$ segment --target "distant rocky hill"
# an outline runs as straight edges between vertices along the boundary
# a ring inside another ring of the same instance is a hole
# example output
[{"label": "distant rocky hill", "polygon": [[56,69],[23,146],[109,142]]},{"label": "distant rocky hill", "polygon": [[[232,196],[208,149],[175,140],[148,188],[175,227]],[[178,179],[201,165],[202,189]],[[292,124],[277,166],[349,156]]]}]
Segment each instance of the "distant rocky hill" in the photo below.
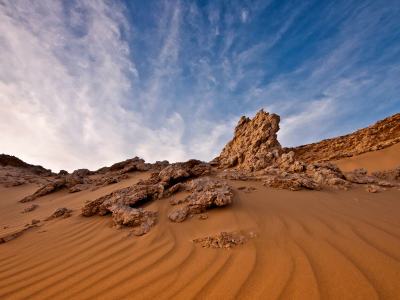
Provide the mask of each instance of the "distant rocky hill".
[{"label": "distant rocky hill", "polygon": [[25,169],[30,172],[41,176],[47,176],[52,175],[52,173],[50,169],[46,169],[39,165],[33,165],[26,163],[20,159],[16,157],[11,155],[1,154],[0,157],[0,166],[6,167],[7,166],[15,167]]},{"label": "distant rocky hill", "polygon": [[400,142],[400,113],[399,113],[382,120],[373,125],[350,134],[330,139],[327,139],[319,142],[292,148],[283,148],[284,154],[293,151],[295,155],[295,159],[303,161],[307,163],[329,161],[333,161],[347,157],[359,155],[367,152],[379,150],[392,146]]}]

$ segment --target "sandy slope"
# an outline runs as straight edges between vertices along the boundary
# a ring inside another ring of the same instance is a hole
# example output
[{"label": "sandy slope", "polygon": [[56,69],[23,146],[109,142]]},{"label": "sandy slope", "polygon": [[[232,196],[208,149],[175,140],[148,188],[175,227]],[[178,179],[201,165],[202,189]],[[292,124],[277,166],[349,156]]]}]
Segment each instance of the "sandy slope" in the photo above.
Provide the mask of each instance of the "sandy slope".
[{"label": "sandy slope", "polygon": [[370,172],[378,171],[386,169],[391,169],[397,166],[400,166],[400,143],[395,145],[378,151],[370,152],[357,156],[352,157],[339,160],[333,162],[336,164],[345,172],[352,171],[356,168],[364,168]]},{"label": "sandy slope", "polygon": [[[82,217],[79,210],[87,199],[94,198],[135,182],[140,178],[146,178],[147,173],[131,173],[131,178],[93,192],[88,190],[71,195],[64,189],[24,204],[16,202],[37,189],[35,184],[27,184],[11,188],[0,187],[0,236],[18,230],[34,218],[42,219],[50,214],[55,208],[65,206],[76,210],[70,218],[39,223],[39,228],[31,228],[20,237],[8,243],[0,245],[0,299],[264,299],[400,299],[400,186],[375,194],[366,193],[365,187],[342,191],[325,188],[321,191],[307,191],[293,192],[263,187],[260,182],[228,181],[234,188],[234,201],[232,205],[207,211],[208,220],[189,218],[182,223],[172,223],[167,218],[167,213],[174,209],[167,199],[145,203],[140,207],[161,212],[155,226],[147,235],[123,237],[123,232],[110,228],[111,216]],[[239,232],[248,236],[250,231],[259,235],[243,245],[235,246],[230,250],[201,248],[188,240],[217,234],[222,231]],[[236,189],[241,185],[253,186],[258,189],[248,194]],[[33,203],[40,205],[36,210],[25,214],[19,212]],[[180,192],[176,198],[185,196],[185,192]]]}]

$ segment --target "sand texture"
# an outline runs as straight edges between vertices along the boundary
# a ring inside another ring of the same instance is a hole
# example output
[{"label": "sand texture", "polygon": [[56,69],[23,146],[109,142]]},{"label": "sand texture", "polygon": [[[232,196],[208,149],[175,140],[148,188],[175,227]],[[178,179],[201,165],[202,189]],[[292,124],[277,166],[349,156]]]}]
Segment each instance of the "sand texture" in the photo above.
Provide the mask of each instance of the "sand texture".
[{"label": "sand texture", "polygon": [[365,153],[365,154],[348,158],[346,158],[333,162],[343,171],[348,172],[352,171],[357,168],[364,168],[369,171],[369,173],[386,169],[392,169],[393,167],[400,166],[400,144],[397,144],[391,147],[377,151]]},{"label": "sand texture", "polygon": [[[149,172],[133,172],[128,179],[91,192],[90,188],[77,193],[70,193],[64,188],[28,203],[17,202],[36,190],[38,185],[29,183],[10,188],[0,187],[0,236],[21,230],[34,219],[42,220],[13,241],[0,245],[0,299],[299,299],[400,299],[400,190],[399,181],[389,181],[397,185],[374,194],[366,192],[364,184],[346,191],[325,187],[321,191],[305,190],[294,192],[266,187],[257,181],[225,180],[233,188],[233,199],[230,205],[205,211],[206,219],[188,218],[182,223],[171,222],[166,215],[183,205],[172,206],[169,198],[137,204],[133,207],[159,212],[151,232],[143,236],[127,235],[132,226],[117,230],[112,227],[112,215],[87,217],[81,216],[81,209],[86,200],[96,198],[149,177]],[[230,250],[205,248],[188,241],[217,235],[221,232],[235,233],[249,239],[245,244],[233,245]],[[62,207],[73,210],[70,217],[44,221],[55,209]],[[181,191],[173,195],[174,199],[183,199],[189,193]],[[384,150],[357,156],[361,163],[364,155],[385,154]],[[26,213],[20,212],[34,203],[39,207]],[[397,166],[394,162],[388,168]]]}]

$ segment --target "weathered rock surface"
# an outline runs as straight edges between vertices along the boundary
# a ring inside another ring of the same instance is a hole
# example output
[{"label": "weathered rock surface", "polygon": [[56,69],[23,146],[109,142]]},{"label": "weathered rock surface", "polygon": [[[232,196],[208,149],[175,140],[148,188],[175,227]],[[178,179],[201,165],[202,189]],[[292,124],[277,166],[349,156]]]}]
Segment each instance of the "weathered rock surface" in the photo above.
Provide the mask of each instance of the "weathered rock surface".
[{"label": "weathered rock surface", "polygon": [[28,230],[28,229],[33,227],[37,227],[37,225],[29,225],[29,223],[27,227],[23,229],[18,232],[13,233],[5,235],[6,236],[0,237],[0,244],[6,243],[13,240],[18,237],[22,235],[24,231]]},{"label": "weathered rock surface", "polygon": [[211,236],[204,238],[191,240],[192,243],[197,244],[204,248],[217,248],[230,249],[232,245],[237,245],[246,243],[248,240],[246,237],[237,235],[238,234],[231,234],[226,232],[222,232],[215,236]]},{"label": "weathered rock surface", "polygon": [[40,205],[33,204],[32,205],[24,209],[21,213],[26,213],[32,211],[38,207]]},{"label": "weathered rock surface", "polygon": [[9,180],[5,183],[5,187],[9,188],[10,187],[21,185],[25,183],[25,179],[18,179],[16,180]]},{"label": "weathered rock surface", "polygon": [[262,171],[259,175],[255,176],[256,179],[264,182],[263,184],[270,187],[274,187],[280,189],[287,189],[293,191],[297,191],[303,188],[313,189],[318,191],[322,189],[321,185],[326,185],[331,186],[336,189],[341,189],[346,190],[352,186],[351,182],[346,181],[342,171],[334,164],[330,163],[322,164],[321,163],[307,164],[301,161],[295,160],[293,152],[289,152],[276,159],[273,165]]},{"label": "weathered rock surface", "polygon": [[146,180],[141,180],[137,183],[129,187],[117,190],[107,195],[101,197],[94,200],[88,201],[82,209],[82,214],[85,216],[91,216],[95,214],[104,215],[110,212],[110,207],[116,204],[121,204],[126,206],[130,206],[135,204],[140,201],[145,200],[149,198],[154,200],[161,199],[164,189],[164,185],[160,184],[160,179],[155,173],[150,179]]},{"label": "weathered rock surface", "polygon": [[64,179],[60,179],[62,180],[58,180],[50,182],[49,182],[43,186],[38,189],[33,195],[30,195],[26,197],[19,201],[19,202],[23,203],[35,200],[36,198],[50,193],[56,189],[62,187],[66,185],[66,180]]},{"label": "weathered rock surface", "polygon": [[72,193],[82,191],[88,189],[88,186],[84,184],[78,184],[74,186],[69,189],[69,192]]},{"label": "weathered rock surface", "polygon": [[113,223],[114,227],[120,228],[122,226],[136,226],[140,225],[142,227],[138,230],[134,231],[135,235],[139,236],[148,233],[154,224],[157,212],[149,211],[145,211],[141,208],[138,209],[132,208],[126,205],[120,204],[115,204],[109,208],[112,213],[113,219]]},{"label": "weathered rock surface", "polygon": [[98,180],[96,181],[95,185],[99,187],[104,187],[108,185],[113,183],[117,183],[124,179],[126,179],[129,177],[128,174],[120,174],[113,172],[107,172]]},{"label": "weathered rock surface", "polygon": [[46,169],[41,166],[28,164],[18,158],[14,156],[4,154],[0,154],[0,166],[4,166],[2,167],[8,166],[15,167],[20,169],[25,170],[36,175],[43,176],[49,176],[54,175],[56,174],[52,173],[50,169]]},{"label": "weathered rock surface", "polygon": [[[157,200],[162,198],[164,193],[164,188],[171,184],[174,184],[166,194],[168,196],[180,189],[182,185],[179,181],[192,176],[197,176],[200,174],[207,174],[211,169],[210,165],[197,160],[190,160],[184,163],[177,163],[170,165],[165,161],[158,164],[163,167],[161,171],[157,171],[152,173],[149,179],[145,180],[140,180],[135,184],[129,187],[117,190],[109,194],[96,199],[87,201],[82,209],[83,216],[91,216],[95,214],[104,215],[110,212],[113,214],[113,222],[116,227],[125,225],[133,226],[140,225],[141,229],[135,231],[135,235],[141,235],[147,233],[154,224],[156,212],[144,211],[140,209],[134,209],[130,207],[140,201],[149,200]],[[143,163],[139,161],[132,162],[115,164],[113,169],[118,169],[120,173],[131,169],[132,164]]]},{"label": "weathered rock surface", "polygon": [[145,163],[146,162],[138,157],[121,162],[117,163],[108,168],[106,167],[99,169],[96,173],[105,174],[95,183],[96,187],[91,190],[99,189],[97,187],[104,187],[108,185],[113,183],[117,183],[125,179],[129,178],[127,172],[137,171],[141,172],[152,171],[159,171],[169,166],[169,162],[165,160],[161,162],[159,161],[153,164]]},{"label": "weathered rock surface", "polygon": [[377,181],[377,180],[371,177],[365,176],[366,172],[357,172],[358,169],[357,169],[353,172],[343,172],[344,176],[346,180],[352,183],[363,184],[376,183]]},{"label": "weathered rock surface", "polygon": [[382,179],[386,179],[393,180],[400,179],[400,166],[398,166],[391,170],[387,170],[381,171],[372,172],[372,176]]},{"label": "weathered rock surface", "polygon": [[321,186],[317,183],[309,179],[304,176],[297,174],[293,175],[291,175],[286,178],[272,177],[265,180],[264,179],[263,185],[279,189],[286,189],[292,191],[296,191],[301,190],[304,186],[304,188],[313,189],[318,191],[321,190]]},{"label": "weathered rock surface", "polygon": [[207,177],[193,180],[185,184],[186,189],[192,193],[181,201],[189,204],[181,209],[171,212],[168,216],[170,220],[176,222],[180,222],[184,221],[189,213],[201,213],[205,211],[209,208],[217,206],[222,206],[230,204],[232,200],[233,196],[232,189],[227,183],[221,183],[218,181]]},{"label": "weathered rock surface", "polygon": [[73,210],[68,209],[64,207],[60,208],[57,208],[50,216],[45,219],[45,221],[48,221],[62,216],[63,218],[67,218],[71,216],[71,214],[70,214]]},{"label": "weathered rock surface", "polygon": [[23,203],[32,201],[39,197],[46,195],[60,188],[64,187],[68,188],[70,192],[79,192],[89,187],[85,186],[93,181],[87,177],[80,177],[82,176],[86,176],[88,169],[80,169],[69,175],[63,176],[56,180],[47,182],[43,185],[39,187],[39,188],[35,193],[24,198],[19,202]]},{"label": "weathered rock surface", "polygon": [[183,186],[181,182],[178,183],[169,188],[167,192],[164,195],[165,198],[167,198],[171,196],[173,194],[179,191],[182,187]]},{"label": "weathered rock surface", "polygon": [[252,120],[243,116],[236,127],[233,138],[222,151],[219,157],[215,158],[210,164],[222,169],[235,167],[239,169],[243,169],[253,171],[257,171],[265,168],[273,164],[275,160],[281,156],[282,152],[281,146],[277,139],[277,134],[279,127],[280,117],[275,114],[266,113],[262,108]]},{"label": "weathered rock surface", "polygon": [[321,142],[301,146],[293,148],[282,148],[285,153],[293,151],[296,159],[309,163],[327,161],[332,161],[347,157],[359,155],[367,152],[374,151],[386,148],[396,144],[400,142],[400,112],[383,120],[379,121],[375,124],[371,126],[347,135],[321,141]]},{"label": "weathered rock surface", "polygon": [[163,169],[159,174],[160,180],[164,182],[166,186],[167,185],[178,182],[186,178],[193,176],[198,176],[202,175],[203,176],[209,174],[211,170],[211,166],[198,160],[192,159],[183,163],[175,163]]},{"label": "weathered rock surface", "polygon": [[378,182],[378,185],[381,187],[393,187],[395,186],[391,183],[383,181],[379,181],[381,182]]},{"label": "weathered rock surface", "polygon": [[251,172],[240,170],[225,170],[220,172],[219,172],[217,176],[218,179],[241,180],[242,181],[250,180],[254,180],[254,174]]}]

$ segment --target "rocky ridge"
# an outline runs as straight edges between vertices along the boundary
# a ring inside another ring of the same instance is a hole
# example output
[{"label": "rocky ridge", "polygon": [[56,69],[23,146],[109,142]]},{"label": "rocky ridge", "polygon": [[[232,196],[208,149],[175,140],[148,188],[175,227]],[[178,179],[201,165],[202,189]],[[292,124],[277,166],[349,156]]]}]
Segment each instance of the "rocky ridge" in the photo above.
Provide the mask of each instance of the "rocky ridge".
[{"label": "rocky ridge", "polygon": [[400,113],[399,113],[382,120],[373,125],[350,134],[330,139],[327,139],[319,142],[292,148],[282,148],[285,153],[293,151],[296,159],[309,163],[329,161],[331,162],[343,158],[359,155],[367,152],[380,150],[394,145],[400,142]]}]

